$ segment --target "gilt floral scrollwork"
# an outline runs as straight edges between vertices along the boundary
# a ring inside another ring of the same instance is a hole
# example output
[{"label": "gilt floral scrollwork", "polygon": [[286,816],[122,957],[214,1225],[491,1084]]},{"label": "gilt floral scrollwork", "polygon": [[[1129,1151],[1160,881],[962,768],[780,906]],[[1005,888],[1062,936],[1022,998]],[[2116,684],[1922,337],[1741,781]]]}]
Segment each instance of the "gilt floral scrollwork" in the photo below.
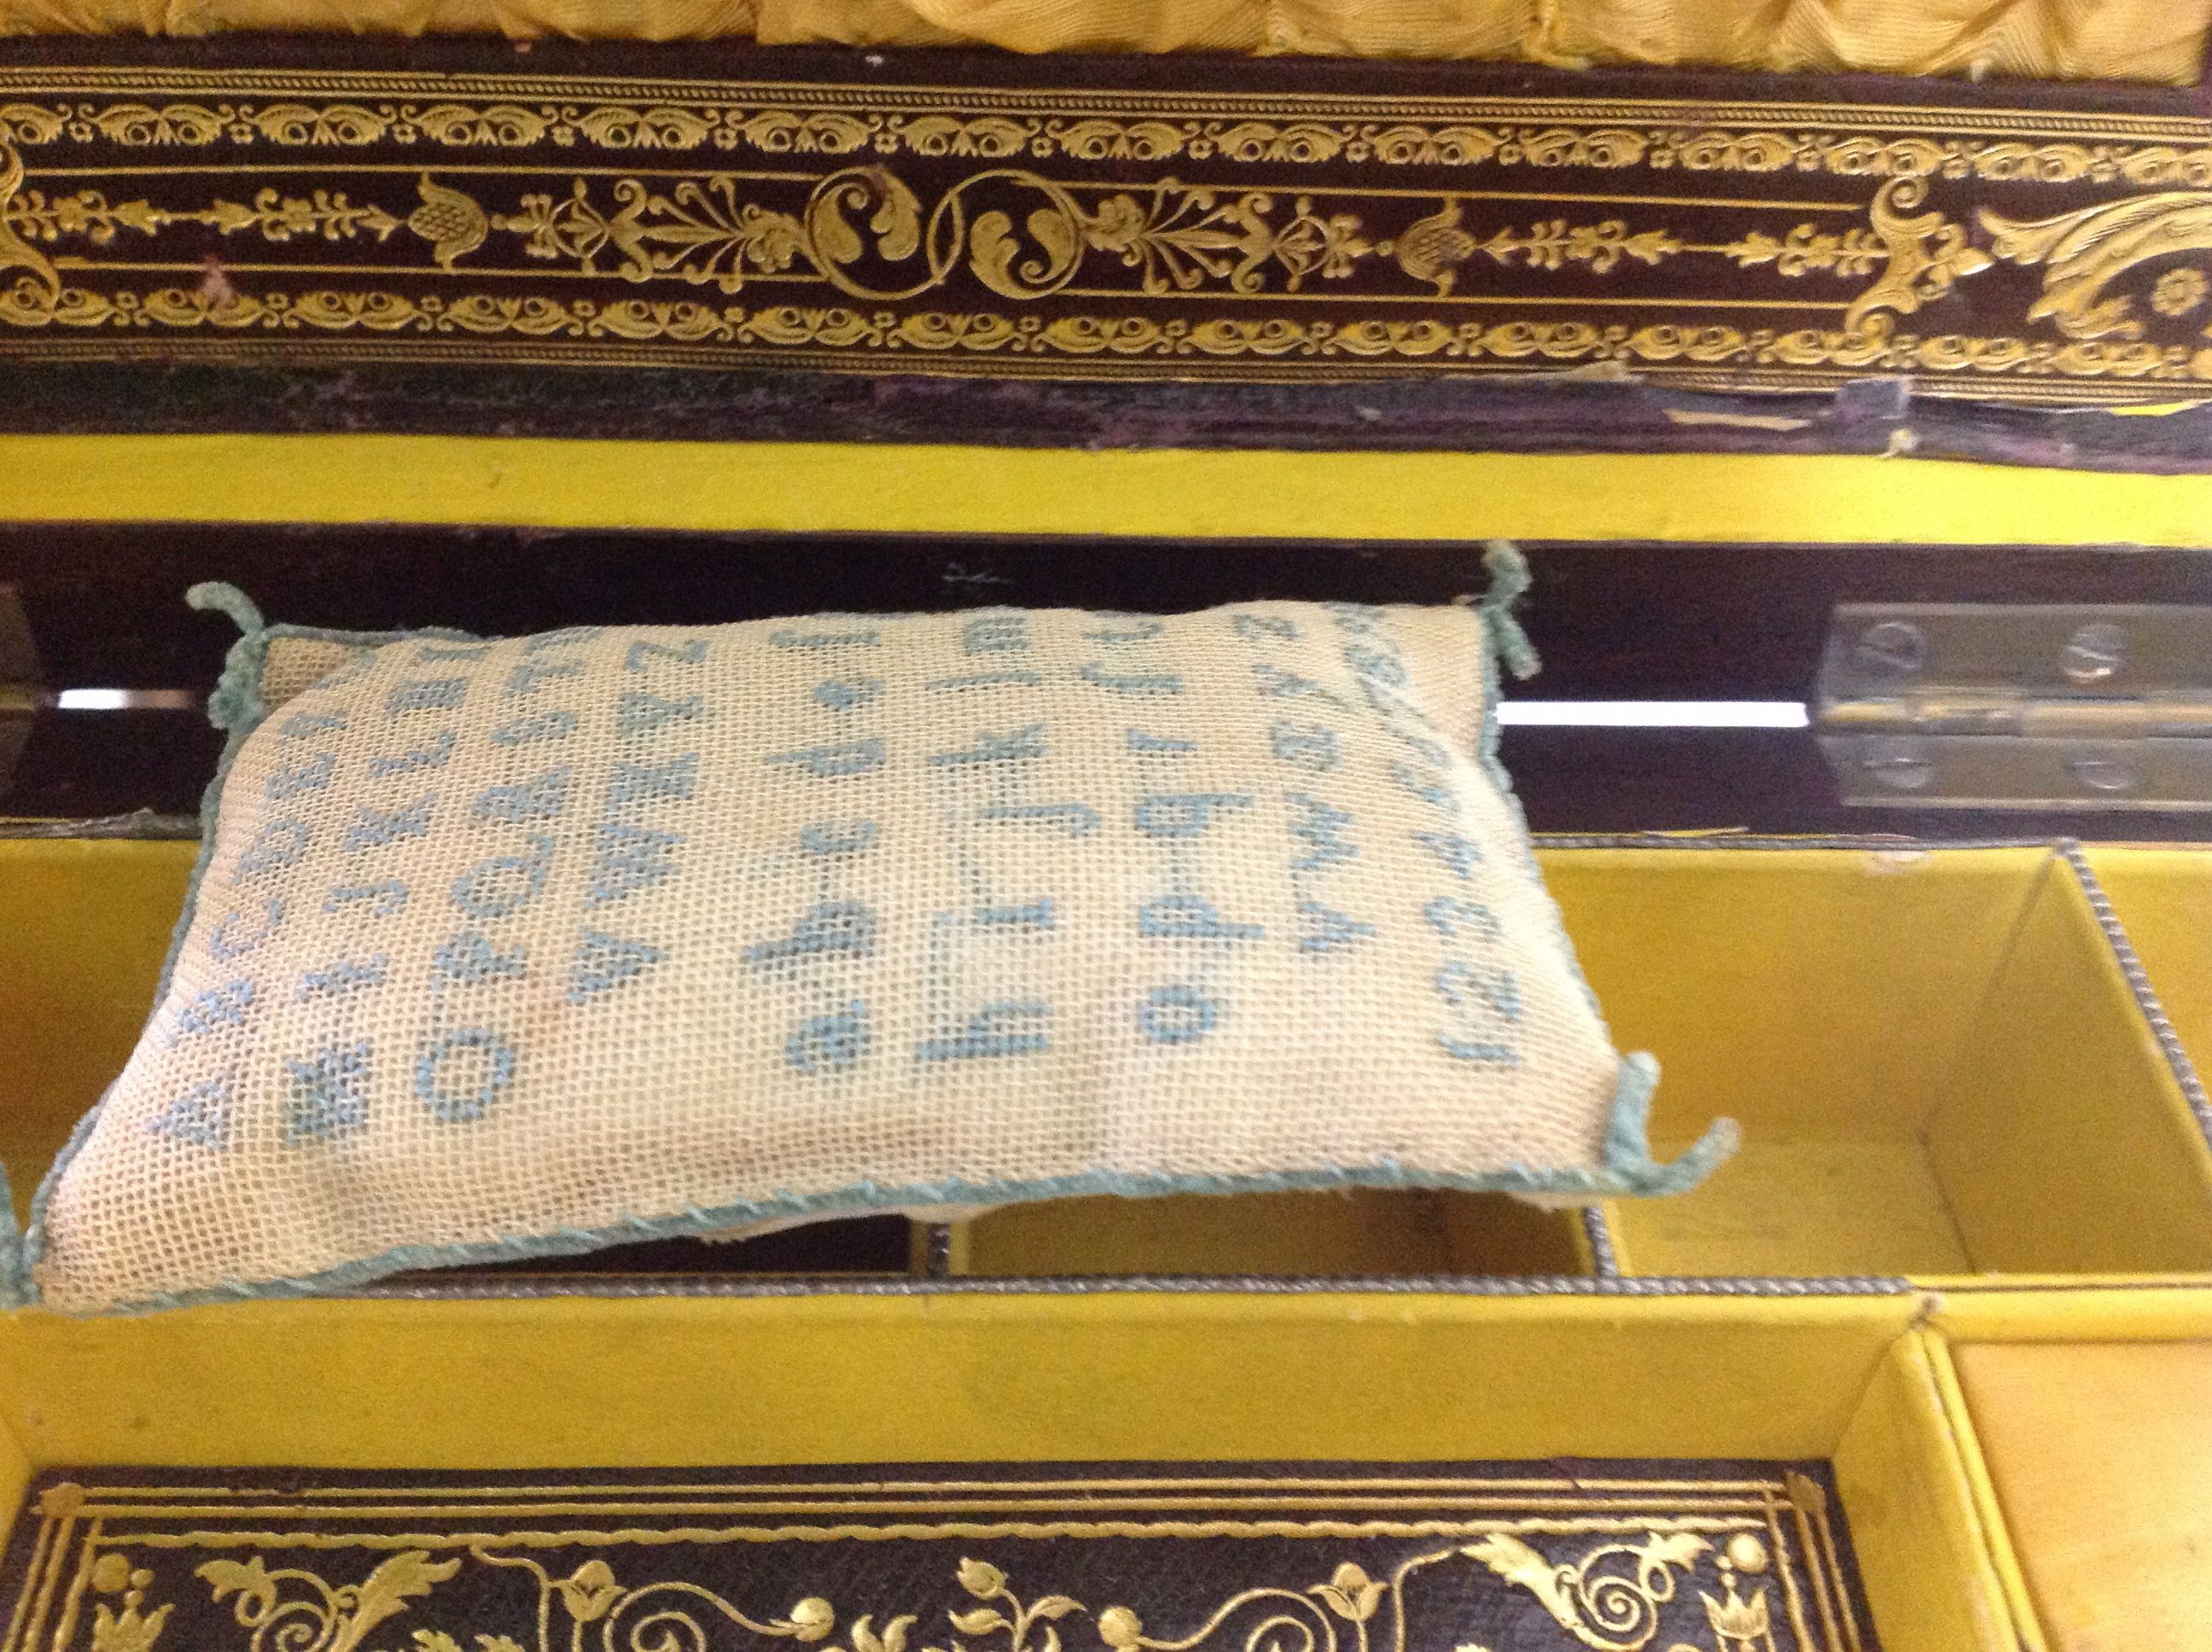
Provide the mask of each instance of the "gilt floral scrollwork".
[{"label": "gilt floral scrollwork", "polygon": [[[2081,339],[2141,337],[2144,330],[2128,295],[2106,295],[2107,286],[2132,268],[2157,258],[2212,251],[2212,191],[2186,190],[2154,192],[2039,220],[2017,220],[1986,209],[1978,215],[1997,258],[2022,265],[2040,265],[2045,270],[2043,290],[2027,312],[2030,320],[2049,319],[2068,337]],[[2179,313],[2192,305],[2166,308],[2154,295],[2154,306],[2165,313]]]},{"label": "gilt floral scrollwork", "polygon": [[[1671,1629],[1667,1652],[1778,1652],[1777,1631],[1795,1625],[1793,1649],[1815,1652],[1800,1606],[1774,1604],[1781,1573],[1765,1521],[1701,1517],[1638,1529],[1614,1522],[1475,1522],[1481,1534],[1398,1550],[1378,1576],[1356,1559],[1340,1559],[1322,1582],[1269,1582],[1237,1590],[1163,1632],[1122,1595],[1094,1612],[1070,1594],[1018,1592],[1000,1564],[972,1553],[958,1558],[951,1576],[965,1604],[853,1618],[839,1636],[837,1610],[826,1597],[806,1594],[781,1615],[757,1613],[659,1558],[672,1534],[636,1546],[587,1533],[532,1534],[518,1545],[467,1540],[439,1559],[426,1547],[389,1552],[356,1582],[336,1582],[309,1565],[271,1566],[258,1555],[205,1560],[195,1573],[247,1636],[244,1652],[397,1652],[401,1632],[410,1652],[764,1652],[759,1643],[781,1641],[838,1652],[1404,1652],[1410,1647],[1454,1643],[1459,1652],[1491,1652],[1449,1619],[1471,1597],[1490,1600],[1484,1624],[1546,1622],[1559,1634],[1514,1632],[1513,1649],[1647,1652]],[[113,1549],[90,1562],[84,1585],[94,1601],[88,1652],[160,1652],[177,1605],[146,1606],[155,1573]],[[1800,1514],[1826,1525],[1820,1489],[1808,1479],[1789,1492]],[[595,1550],[565,1571],[539,1556],[577,1541]],[[532,1586],[527,1598],[485,1588],[495,1574],[520,1574]],[[221,1652],[201,1619],[187,1625],[191,1652]],[[1693,1579],[1704,1625],[1673,1603]],[[1542,1617],[1512,1613],[1498,1586],[1540,1607]],[[470,1564],[487,1569],[467,1591],[447,1589]],[[1598,1540],[1560,1537],[1587,1524],[1611,1528]],[[1818,1646],[1842,1652],[1832,1634]],[[1417,1577],[1442,1586],[1419,1592]]]},{"label": "gilt floral scrollwork", "polygon": [[1926,198],[1927,185],[1919,178],[1891,180],[1876,195],[1869,211],[1872,234],[1881,243],[1887,262],[1875,281],[1854,300],[1843,318],[1845,330],[1856,330],[1877,311],[1888,310],[1908,315],[1950,290],[1960,280],[1991,267],[1990,254],[1970,243],[1966,229],[1936,211],[1906,216]]},{"label": "gilt floral scrollwork", "polygon": [[332,1586],[314,1571],[302,1568],[269,1569],[258,1555],[243,1561],[224,1558],[206,1562],[197,1570],[218,1602],[231,1600],[237,1623],[251,1631],[250,1652],[356,1652],[371,1632],[461,1570],[459,1559],[433,1561],[426,1550],[404,1550],[386,1558],[362,1582]]},{"label": "gilt floral scrollwork", "polygon": [[10,210],[21,190],[25,173],[20,155],[5,143],[0,143],[0,277],[5,277],[12,270],[27,271],[20,281],[50,297],[58,294],[61,282],[53,265],[15,227],[16,212]]},{"label": "gilt floral scrollwork", "polygon": [[[1494,1533],[1461,1551],[1512,1583],[1531,1592],[1558,1623],[1584,1645],[1601,1652],[1640,1652],[1658,1632],[1659,1608],[1674,1598],[1676,1572],[1691,1568],[1712,1545],[1696,1533],[1648,1534],[1640,1543],[1609,1543],[1589,1550],[1572,1563],[1554,1564],[1525,1541],[1508,1533]],[[1623,1559],[1632,1566],[1626,1575],[1607,1567]]]}]

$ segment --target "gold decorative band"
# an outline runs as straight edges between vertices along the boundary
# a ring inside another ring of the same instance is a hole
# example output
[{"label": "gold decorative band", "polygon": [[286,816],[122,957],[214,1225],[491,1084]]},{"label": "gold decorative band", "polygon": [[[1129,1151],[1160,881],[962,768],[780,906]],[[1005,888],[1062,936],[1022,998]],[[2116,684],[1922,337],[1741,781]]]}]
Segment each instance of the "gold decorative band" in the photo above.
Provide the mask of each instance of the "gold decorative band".
[{"label": "gold decorative band", "polygon": [[1924,392],[2027,401],[2172,400],[2212,381],[2212,121],[2019,109],[1543,98],[1225,94],[322,71],[22,69],[0,70],[0,352],[17,356],[803,367],[878,372],[1201,378],[1597,372],[1716,389],[1822,389],[1856,377],[1906,375]]},{"label": "gold decorative band", "polygon": [[1503,1463],[1378,1480],[1281,1467],[1281,1479],[1125,1479],[1101,1473],[1037,1484],[1016,1478],[779,1485],[753,1477],[685,1485],[410,1485],[399,1475],[273,1490],[182,1483],[91,1485],[50,1474],[12,1543],[2,1652],[355,1652],[404,1643],[417,1652],[710,1652],[787,1640],[842,1652],[1869,1652],[1857,1589],[1820,1464],[1594,1464],[1564,1477]]}]

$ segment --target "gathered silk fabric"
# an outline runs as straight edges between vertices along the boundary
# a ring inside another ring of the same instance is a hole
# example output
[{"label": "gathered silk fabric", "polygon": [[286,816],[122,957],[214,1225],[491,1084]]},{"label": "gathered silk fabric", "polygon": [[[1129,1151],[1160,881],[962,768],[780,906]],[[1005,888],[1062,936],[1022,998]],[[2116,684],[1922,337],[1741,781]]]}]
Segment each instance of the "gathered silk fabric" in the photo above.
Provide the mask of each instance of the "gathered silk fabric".
[{"label": "gathered silk fabric", "polygon": [[2212,0],[2056,0],[2032,6],[1976,0],[0,0],[0,33],[114,33],[191,35],[229,30],[294,30],[389,33],[452,33],[651,40],[753,39],[768,45],[825,43],[893,46],[989,46],[1020,52],[1217,52],[1535,62],[1565,66],[1615,64],[2074,79],[2112,78],[2187,85],[2198,77]]}]

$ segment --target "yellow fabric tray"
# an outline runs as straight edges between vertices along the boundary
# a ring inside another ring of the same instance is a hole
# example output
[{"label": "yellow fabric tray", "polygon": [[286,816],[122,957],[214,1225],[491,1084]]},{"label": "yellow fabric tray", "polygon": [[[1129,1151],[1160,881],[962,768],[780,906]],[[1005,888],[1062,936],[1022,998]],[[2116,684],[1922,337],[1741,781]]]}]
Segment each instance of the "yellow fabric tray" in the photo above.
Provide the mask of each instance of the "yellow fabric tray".
[{"label": "yellow fabric tray", "polygon": [[[1607,1207],[1622,1269],[1632,1275],[2212,1276],[2212,1156],[2070,865],[2050,847],[1950,850],[1726,846],[1547,848],[1543,869],[1616,1035],[1662,1060],[1655,1139],[1686,1139],[1717,1114],[1743,1122],[1744,1160],[1692,1195]],[[191,843],[0,839],[0,1023],[20,1029],[0,1072],[0,1147],[21,1211],[43,1168],[126,1056],[142,1022],[196,847]],[[1581,1272],[1592,1264],[1573,1222],[1497,1200],[1415,1194],[1364,1200],[1085,1200],[983,1218],[962,1239],[958,1270],[1003,1275],[1172,1271],[1389,1274]]]}]

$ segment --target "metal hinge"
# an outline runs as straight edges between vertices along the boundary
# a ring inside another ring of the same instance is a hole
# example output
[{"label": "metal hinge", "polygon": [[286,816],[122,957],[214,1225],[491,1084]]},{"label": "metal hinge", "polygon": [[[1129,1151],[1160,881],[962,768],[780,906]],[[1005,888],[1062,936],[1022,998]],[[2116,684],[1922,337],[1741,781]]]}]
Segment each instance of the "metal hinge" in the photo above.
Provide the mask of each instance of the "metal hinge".
[{"label": "metal hinge", "polygon": [[1845,604],[1834,610],[1813,709],[1813,723],[1846,804],[1998,809],[2212,809],[2212,606],[2027,606]]},{"label": "metal hinge", "polygon": [[33,713],[39,702],[40,665],[27,617],[14,586],[0,582],[0,807],[4,807],[19,759],[28,739]]}]

